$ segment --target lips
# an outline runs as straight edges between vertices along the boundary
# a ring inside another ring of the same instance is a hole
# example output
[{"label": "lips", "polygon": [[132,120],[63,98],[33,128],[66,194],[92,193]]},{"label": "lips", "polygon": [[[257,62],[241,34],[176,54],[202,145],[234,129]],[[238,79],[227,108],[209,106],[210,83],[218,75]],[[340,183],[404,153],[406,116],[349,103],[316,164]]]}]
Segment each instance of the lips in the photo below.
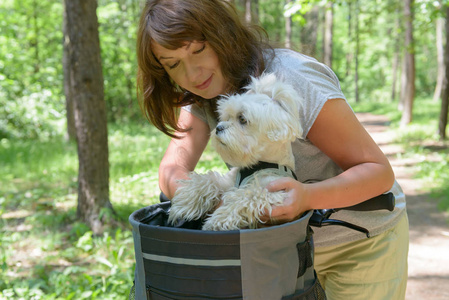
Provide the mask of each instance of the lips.
[{"label": "lips", "polygon": [[198,85],[194,87],[200,90],[203,90],[207,88],[207,86],[208,88],[212,80],[213,75],[212,77],[212,74],[208,79],[199,85]]}]

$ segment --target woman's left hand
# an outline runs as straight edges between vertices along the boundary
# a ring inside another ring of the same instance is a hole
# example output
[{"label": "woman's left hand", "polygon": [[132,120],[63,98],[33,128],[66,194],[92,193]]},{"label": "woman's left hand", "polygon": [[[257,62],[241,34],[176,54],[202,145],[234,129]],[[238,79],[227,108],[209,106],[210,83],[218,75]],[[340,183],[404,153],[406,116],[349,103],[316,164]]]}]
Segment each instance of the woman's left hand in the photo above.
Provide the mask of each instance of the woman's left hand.
[{"label": "woman's left hand", "polygon": [[291,221],[297,218],[304,212],[310,209],[307,199],[307,189],[305,188],[305,184],[291,178],[282,178],[269,183],[266,187],[269,192],[285,191],[288,194],[282,206],[272,206],[271,216],[267,211],[267,214],[260,219],[270,224],[273,223],[283,223]]}]

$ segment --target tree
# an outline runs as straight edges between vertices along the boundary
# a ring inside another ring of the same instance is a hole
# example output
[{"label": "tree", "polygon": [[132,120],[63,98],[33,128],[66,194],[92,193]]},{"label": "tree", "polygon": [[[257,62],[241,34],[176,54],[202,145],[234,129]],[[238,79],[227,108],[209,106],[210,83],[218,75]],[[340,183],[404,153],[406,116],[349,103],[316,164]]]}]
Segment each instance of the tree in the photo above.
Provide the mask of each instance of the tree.
[{"label": "tree", "polygon": [[359,0],[355,0],[356,2],[355,23],[355,55],[354,53],[355,59],[355,69],[354,74],[355,92],[354,90],[355,96],[355,101],[358,102],[360,101],[359,92],[359,64],[360,42],[360,32],[359,23],[360,7]]},{"label": "tree", "polygon": [[400,37],[398,33],[400,30],[400,24],[399,9],[398,6],[395,10],[394,18],[393,37],[394,49],[392,67],[392,80],[391,99],[392,103],[396,98],[396,94],[397,94],[396,90],[397,86],[398,71],[400,63]]},{"label": "tree", "polygon": [[35,50],[35,59],[34,72],[37,74],[39,71],[41,62],[40,61],[40,51],[39,53],[40,47],[39,41],[40,31],[40,27],[38,23],[38,17],[39,11],[38,3],[34,0],[33,0],[32,4],[33,8],[33,14],[32,19],[34,35],[34,39],[32,41],[31,45]]},{"label": "tree", "polygon": [[[287,48],[291,48],[292,32],[292,19],[291,15],[287,15],[286,17],[284,13],[285,20],[285,33],[286,31],[285,38],[285,47]],[[285,0],[285,5],[287,6],[293,0]]]},{"label": "tree", "polygon": [[68,61],[70,81],[69,89],[73,99],[74,115],[78,148],[79,169],[78,180],[78,207],[77,211],[78,217],[85,221],[95,234],[101,234],[104,229],[104,210],[112,210],[112,206],[109,200],[109,169],[106,108],[104,98],[103,73],[102,73],[97,15],[96,14],[97,2],[89,0],[65,0],[65,6],[67,21],[67,33]]},{"label": "tree", "polygon": [[330,1],[326,4],[325,9],[325,14],[323,38],[323,63],[332,68],[333,36],[333,3],[334,2]]},{"label": "tree", "polygon": [[402,81],[401,92],[401,103],[403,104],[403,108],[401,122],[401,126],[409,124],[412,120],[413,103],[414,99],[415,87],[415,59],[414,55],[413,24],[413,0],[405,0],[404,5],[405,33],[405,53],[403,63]]},{"label": "tree", "polygon": [[448,102],[449,94],[449,6],[446,6],[445,11],[446,9],[446,27],[445,25],[446,33],[446,42],[444,50],[445,68],[445,72],[442,92],[441,103],[441,108],[440,112],[438,132],[440,140],[446,139],[446,129],[448,121],[448,112],[449,100]]},{"label": "tree", "polygon": [[[347,26],[347,44],[351,46],[352,38],[352,33],[353,29],[352,29],[353,9],[353,0],[349,0],[347,3],[348,7]],[[351,64],[353,57],[353,53],[349,50],[346,54],[346,73],[345,71],[346,76],[350,75],[351,71]],[[358,26],[358,13],[357,15],[357,19],[356,21]],[[357,5],[356,5],[356,9],[358,9],[358,5]],[[357,3],[358,4],[358,1],[359,0],[355,0]]]},{"label": "tree", "polygon": [[253,23],[257,25],[259,17],[258,12],[259,5],[258,4],[258,0],[241,0],[244,8],[245,16],[245,21],[249,24]]},{"label": "tree", "polygon": [[320,8],[318,5],[314,5],[309,12],[307,12],[304,16],[306,23],[301,29],[300,36],[301,48],[301,52],[306,55],[314,57],[316,54],[317,40],[319,20],[319,12]]},{"label": "tree", "polygon": [[71,80],[70,75],[70,69],[69,48],[69,40],[68,34],[66,9],[64,7],[63,14],[63,60],[62,58],[64,76],[63,80],[64,90],[66,102],[66,107],[67,139],[71,141],[76,141],[76,132],[74,115],[73,106],[74,106],[72,97],[71,92],[70,84]]},{"label": "tree", "polygon": [[[436,44],[438,68],[437,75],[437,80],[434,93],[433,100],[438,101],[441,97],[443,85],[445,74],[444,49],[443,42],[443,33],[445,21],[444,17],[439,16],[435,21],[436,27]],[[441,0],[439,2],[440,9],[442,9],[442,5]]]}]

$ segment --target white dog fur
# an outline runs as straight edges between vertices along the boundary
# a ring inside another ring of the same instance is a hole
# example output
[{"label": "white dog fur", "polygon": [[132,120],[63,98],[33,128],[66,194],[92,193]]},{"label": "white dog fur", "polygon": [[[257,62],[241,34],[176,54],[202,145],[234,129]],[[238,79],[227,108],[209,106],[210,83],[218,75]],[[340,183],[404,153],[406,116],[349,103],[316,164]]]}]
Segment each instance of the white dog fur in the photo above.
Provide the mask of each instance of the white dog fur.
[{"label": "white dog fur", "polygon": [[270,182],[280,177],[288,176],[288,172],[278,171],[284,167],[266,169],[258,171],[252,177],[245,179],[241,186],[236,186],[240,170],[256,165],[259,161],[274,163],[287,167],[291,170],[295,170],[295,165],[291,145],[294,140],[302,135],[302,129],[300,125],[299,112],[301,103],[300,98],[292,86],[280,81],[272,74],[265,74],[258,78],[253,78],[247,89],[247,93],[226,96],[218,100],[218,106],[219,123],[211,135],[211,142],[224,161],[233,167],[228,173],[222,174],[212,171],[202,175],[191,171],[188,180],[180,180],[180,185],[172,200],[172,205],[169,216],[169,222],[176,223],[177,220],[193,220],[204,218],[203,230],[234,230],[244,228],[256,228],[261,223],[260,216],[267,212],[271,213],[272,206],[282,205],[287,193],[282,191],[269,193],[265,187]]}]

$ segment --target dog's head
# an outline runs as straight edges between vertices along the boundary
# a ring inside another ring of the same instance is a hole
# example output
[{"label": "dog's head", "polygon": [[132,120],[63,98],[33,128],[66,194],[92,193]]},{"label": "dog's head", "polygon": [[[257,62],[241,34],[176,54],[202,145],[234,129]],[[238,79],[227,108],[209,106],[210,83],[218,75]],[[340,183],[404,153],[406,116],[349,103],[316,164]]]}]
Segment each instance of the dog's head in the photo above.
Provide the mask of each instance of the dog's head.
[{"label": "dog's head", "polygon": [[300,98],[293,87],[276,79],[275,75],[267,74],[257,78],[252,78],[252,82],[247,87],[247,92],[243,94],[238,94],[224,97],[218,100],[218,108],[219,122],[212,135],[212,143],[225,162],[237,167],[248,167],[260,161],[272,161],[275,155],[285,151],[291,151],[291,142],[302,135],[302,130],[299,119]]}]

